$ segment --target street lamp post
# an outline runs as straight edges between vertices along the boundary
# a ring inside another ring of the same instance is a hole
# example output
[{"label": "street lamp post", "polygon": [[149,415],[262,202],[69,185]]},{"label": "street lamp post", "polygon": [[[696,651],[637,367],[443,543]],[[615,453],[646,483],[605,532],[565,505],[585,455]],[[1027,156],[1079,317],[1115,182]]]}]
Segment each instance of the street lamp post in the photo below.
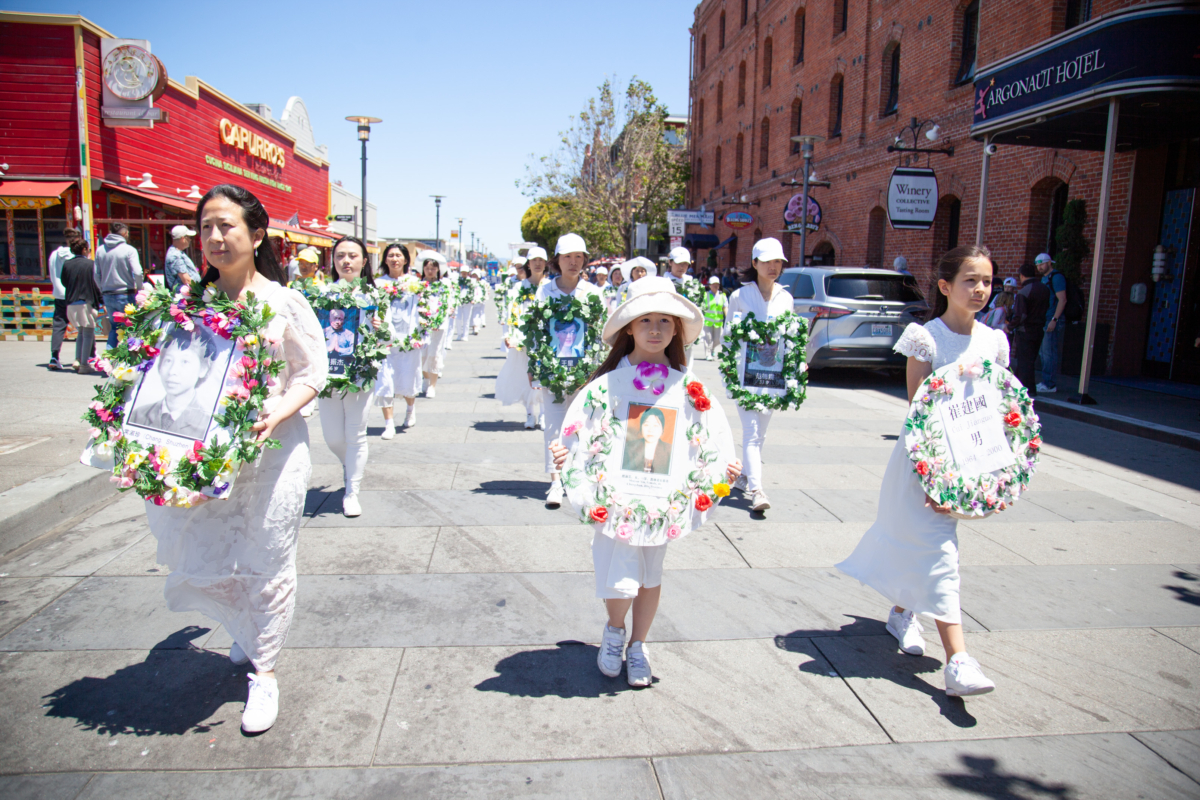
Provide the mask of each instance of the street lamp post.
[{"label": "street lamp post", "polygon": [[442,201],[445,197],[440,195],[430,195],[435,201],[435,248],[440,254],[440,208]]},{"label": "street lamp post", "polygon": [[461,262],[465,261],[463,242],[462,233],[462,229],[464,218],[456,218],[459,226],[458,231],[458,242],[459,254],[458,260]]},{"label": "street lamp post", "polygon": [[358,137],[362,144],[361,157],[361,191],[362,195],[361,200],[363,212],[361,230],[361,239],[365,244],[367,240],[367,144],[369,137],[371,124],[381,123],[382,119],[365,116],[348,116],[345,120],[357,123]]},{"label": "street lamp post", "polygon": [[815,143],[823,141],[824,137],[813,135],[799,135],[791,137],[791,141],[800,143],[804,164],[803,169],[804,173],[803,186],[803,210],[801,228],[801,266],[807,266],[807,252],[806,243],[808,226],[810,169]]}]

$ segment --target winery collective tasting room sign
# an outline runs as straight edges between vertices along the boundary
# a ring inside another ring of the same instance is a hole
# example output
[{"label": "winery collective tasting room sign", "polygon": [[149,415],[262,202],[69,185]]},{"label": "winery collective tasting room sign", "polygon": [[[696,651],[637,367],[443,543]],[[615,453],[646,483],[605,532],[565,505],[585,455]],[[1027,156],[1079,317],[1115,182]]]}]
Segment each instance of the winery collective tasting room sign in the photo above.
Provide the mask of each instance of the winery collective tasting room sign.
[{"label": "winery collective tasting room sign", "polygon": [[887,208],[890,223],[893,229],[927,230],[933,225],[938,205],[938,184],[934,170],[927,168],[905,167],[896,167],[893,172],[889,183],[887,199]]}]

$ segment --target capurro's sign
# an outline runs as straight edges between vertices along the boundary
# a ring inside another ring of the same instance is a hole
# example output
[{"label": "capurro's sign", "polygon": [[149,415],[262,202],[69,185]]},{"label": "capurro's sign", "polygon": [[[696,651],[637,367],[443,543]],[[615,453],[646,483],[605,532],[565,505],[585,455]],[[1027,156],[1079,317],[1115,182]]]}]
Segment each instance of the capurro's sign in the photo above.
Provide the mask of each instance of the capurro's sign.
[{"label": "capurro's sign", "polygon": [[221,141],[229,146],[245,151],[250,155],[282,168],[285,166],[285,149],[223,117],[218,124]]}]

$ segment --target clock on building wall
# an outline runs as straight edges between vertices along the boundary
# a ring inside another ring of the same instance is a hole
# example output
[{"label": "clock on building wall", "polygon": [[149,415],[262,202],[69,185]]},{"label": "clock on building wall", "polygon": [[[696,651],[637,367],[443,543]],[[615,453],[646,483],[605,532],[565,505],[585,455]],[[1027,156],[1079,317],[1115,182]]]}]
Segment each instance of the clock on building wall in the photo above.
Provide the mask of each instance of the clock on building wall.
[{"label": "clock on building wall", "polygon": [[138,101],[150,96],[154,92],[160,81],[160,68],[158,60],[146,49],[132,44],[122,44],[109,52],[103,63],[103,76],[106,87],[113,94],[125,100]]}]

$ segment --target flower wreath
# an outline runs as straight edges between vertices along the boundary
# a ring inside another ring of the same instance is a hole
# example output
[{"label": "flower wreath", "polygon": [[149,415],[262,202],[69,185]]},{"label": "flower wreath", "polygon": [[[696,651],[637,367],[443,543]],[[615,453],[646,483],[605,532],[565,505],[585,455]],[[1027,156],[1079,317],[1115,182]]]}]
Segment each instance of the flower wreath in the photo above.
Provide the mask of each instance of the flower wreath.
[{"label": "flower wreath", "polygon": [[497,317],[502,323],[509,319],[509,307],[515,295],[515,290],[519,282],[510,281],[506,277],[502,277],[493,288],[493,299],[496,309]]},{"label": "flower wreath", "polygon": [[[581,522],[601,526],[612,525],[612,533],[620,540],[629,540],[638,528],[648,531],[642,545],[654,545],[679,538],[691,529],[689,525],[693,512],[706,513],[730,493],[730,486],[725,481],[725,465],[717,464],[719,453],[709,439],[707,413],[713,405],[704,385],[690,375],[684,377],[687,400],[703,416],[687,428],[686,436],[695,454],[685,487],[662,500],[627,499],[612,486],[605,471],[608,457],[613,451],[615,434],[622,424],[608,396],[608,389],[603,385],[587,388],[582,407],[599,422],[594,434],[574,448],[562,475],[563,486],[570,491],[586,482],[590,485],[585,503],[579,510]],[[580,432],[583,425],[576,421],[563,429],[563,440]],[[643,363],[638,366],[639,378],[653,380],[656,376],[645,368],[660,366]]]},{"label": "flower wreath", "polygon": [[417,311],[419,324],[405,337],[399,340],[393,339],[393,348],[399,352],[407,352],[424,346],[430,328],[437,328],[445,317],[445,307],[436,293],[430,290],[429,284],[423,282],[410,272],[395,281],[382,284],[376,287],[388,298],[389,305],[392,300],[400,299],[409,294],[415,294],[417,298]]},{"label": "flower wreath", "polygon": [[[724,336],[718,368],[722,376],[728,395],[740,407],[750,411],[797,409],[806,398],[807,374],[806,353],[808,341],[808,325],[806,319],[788,310],[771,320],[758,320],[753,312],[749,312],[743,320],[729,327]],[[747,388],[740,385],[738,364],[742,343],[774,343],[783,337],[789,344],[783,359],[782,373],[785,377],[785,393],[781,395],[767,394],[765,390]]]},{"label": "flower wreath", "polygon": [[[524,337],[529,358],[529,369],[533,379],[553,392],[556,402],[562,403],[565,396],[573,393],[586,384],[590,376],[601,363],[604,352],[604,345],[600,337],[605,312],[600,297],[588,294],[584,302],[576,297],[564,295],[533,303],[526,312],[520,324],[520,330]],[[559,359],[550,330],[552,321],[571,322],[577,318],[584,322],[584,354],[574,366],[564,366]]]},{"label": "flower wreath", "polygon": [[678,293],[699,307],[703,304],[704,298],[708,293],[703,284],[698,280],[693,277],[674,284]]},{"label": "flower wreath", "polygon": [[[1041,447],[1040,422],[1028,392],[1008,369],[991,361],[977,358],[952,364],[937,370],[925,380],[914,396],[905,425],[905,446],[926,494],[941,504],[950,506],[954,515],[961,518],[979,518],[1004,509],[1016,502],[1036,470]],[[953,396],[956,387],[969,380],[984,380],[1000,392],[1001,404],[994,412],[1000,415],[1006,439],[1013,452],[1015,463],[1005,468],[977,476],[965,477],[959,473],[944,439],[940,417],[934,403],[941,396]]]},{"label": "flower wreath", "polygon": [[525,336],[521,329],[522,322],[528,313],[528,307],[536,300],[536,288],[529,286],[523,286],[518,283],[509,291],[509,314],[507,318],[509,327],[508,337],[515,349],[523,350],[525,345]]},{"label": "flower wreath", "polygon": [[[258,441],[251,429],[283,365],[281,343],[266,337],[266,327],[276,314],[250,292],[242,303],[232,300],[213,286],[197,282],[173,292],[165,286],[144,284],[132,303],[113,316],[118,329],[118,345],[88,362],[110,379],[96,387],[96,395],[82,418],[90,425],[89,451],[99,461],[112,461],[112,479],[121,492],[132,489],[140,496],[160,506],[190,507],[203,501],[206,495],[220,498],[228,491],[241,464],[255,461],[263,447],[280,448],[279,440]],[[152,447],[127,438],[122,431],[127,404],[139,378],[153,366],[170,321],[190,332],[199,324],[226,340],[235,339],[243,354],[232,362],[229,375],[239,382],[220,399],[221,409],[214,421],[229,433],[229,438],[214,433],[209,442],[195,440],[191,449],[181,454],[164,446]]]},{"label": "flower wreath", "polygon": [[[394,341],[386,325],[377,327],[372,324],[364,330],[360,325],[358,342],[346,373],[342,375],[330,375],[325,389],[321,393],[320,397],[331,397],[335,393],[350,393],[369,390],[378,372],[380,361],[385,358]],[[303,293],[313,309],[386,308],[391,299],[377,288],[366,284],[362,278],[350,282],[340,281],[322,286],[306,279],[299,290]]]}]

